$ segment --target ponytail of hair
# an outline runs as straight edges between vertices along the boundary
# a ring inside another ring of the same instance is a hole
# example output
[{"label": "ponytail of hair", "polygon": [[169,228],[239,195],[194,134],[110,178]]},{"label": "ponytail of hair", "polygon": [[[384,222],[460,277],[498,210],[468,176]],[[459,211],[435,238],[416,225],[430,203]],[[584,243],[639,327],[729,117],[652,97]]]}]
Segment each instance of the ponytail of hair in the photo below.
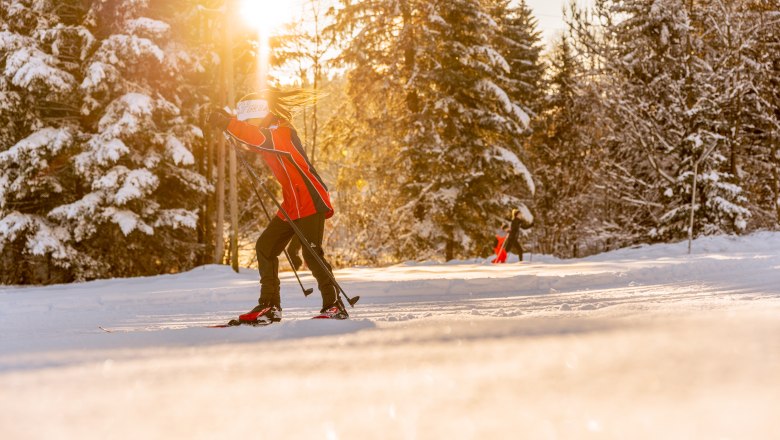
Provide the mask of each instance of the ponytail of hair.
[{"label": "ponytail of hair", "polygon": [[283,91],[277,88],[269,88],[259,92],[251,93],[241,98],[239,102],[248,100],[261,99],[268,101],[270,112],[289,123],[296,112],[305,107],[312,105],[318,101],[322,95],[321,92],[311,89],[296,88]]}]

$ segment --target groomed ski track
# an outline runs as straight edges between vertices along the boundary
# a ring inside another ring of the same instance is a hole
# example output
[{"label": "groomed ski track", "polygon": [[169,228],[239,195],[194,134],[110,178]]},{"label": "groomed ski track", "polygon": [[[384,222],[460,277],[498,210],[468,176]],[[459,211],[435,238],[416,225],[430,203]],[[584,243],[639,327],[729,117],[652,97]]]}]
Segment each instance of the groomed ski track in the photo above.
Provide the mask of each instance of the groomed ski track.
[{"label": "groomed ski track", "polygon": [[[270,326],[209,329],[202,326],[225,321],[250,308],[257,297],[256,272],[248,270],[236,275],[226,267],[208,266],[184,274],[59,286],[0,289],[0,434],[4,439],[69,438],[208,438],[223,437],[356,439],[521,438],[772,438],[780,429],[776,418],[780,397],[780,234],[764,233],[742,238],[718,237],[695,241],[693,256],[686,255],[686,243],[627,249],[573,261],[534,256],[534,261],[496,266],[477,261],[442,264],[409,263],[386,268],[353,268],[336,272],[348,294],[362,296],[349,321],[310,321],[320,305],[316,294],[305,299],[290,273],[283,280],[284,321]],[[97,326],[118,330],[109,335]]]}]

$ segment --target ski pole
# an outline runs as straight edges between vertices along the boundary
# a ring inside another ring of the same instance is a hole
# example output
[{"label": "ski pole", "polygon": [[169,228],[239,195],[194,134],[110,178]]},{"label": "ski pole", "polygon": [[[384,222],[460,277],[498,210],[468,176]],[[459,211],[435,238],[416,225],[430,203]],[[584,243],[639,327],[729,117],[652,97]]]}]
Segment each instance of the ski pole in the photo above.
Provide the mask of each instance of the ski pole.
[{"label": "ski pole", "polygon": [[[316,261],[324,270],[337,289],[338,293],[343,296],[352,307],[359,301],[360,297],[356,296],[351,299],[336,280],[331,271],[325,263],[315,251],[300,229],[297,226],[286,211],[276,199],[273,194],[263,183],[246,161],[242,152],[235,144],[235,139],[226,134],[226,137],[231,145],[236,151],[238,157],[252,178],[253,178],[272,200],[289,224],[305,249],[309,251]],[[290,155],[289,153],[281,152],[274,150],[269,150],[269,152],[275,152],[286,157]],[[254,147],[253,148],[262,151],[267,150]],[[293,161],[294,165],[301,171],[297,164]]]}]

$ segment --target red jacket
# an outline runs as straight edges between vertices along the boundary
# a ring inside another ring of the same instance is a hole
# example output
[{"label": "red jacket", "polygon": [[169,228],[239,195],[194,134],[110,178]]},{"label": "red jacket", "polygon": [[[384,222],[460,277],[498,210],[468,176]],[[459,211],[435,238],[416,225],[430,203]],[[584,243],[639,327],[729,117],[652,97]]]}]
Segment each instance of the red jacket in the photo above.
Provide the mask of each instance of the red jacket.
[{"label": "red jacket", "polygon": [[[249,150],[261,155],[282,187],[283,199],[282,207],[293,221],[317,213],[325,213],[326,218],[332,217],[334,213],[328,190],[326,186],[308,159],[296,131],[287,124],[278,120],[268,128],[261,128],[232,118],[227,128],[227,132],[241,143]],[[288,152],[291,156],[277,154],[261,150],[261,149]],[[283,214],[279,211],[276,215],[285,220]],[[294,160],[294,165],[290,159]]]}]

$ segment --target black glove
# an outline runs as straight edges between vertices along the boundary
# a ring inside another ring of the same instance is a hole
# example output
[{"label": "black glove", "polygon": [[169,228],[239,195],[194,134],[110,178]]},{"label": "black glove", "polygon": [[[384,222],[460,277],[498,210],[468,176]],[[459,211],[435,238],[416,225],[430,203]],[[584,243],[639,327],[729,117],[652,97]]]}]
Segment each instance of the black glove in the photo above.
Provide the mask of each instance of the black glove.
[{"label": "black glove", "polygon": [[233,116],[224,109],[220,109],[212,112],[208,120],[208,124],[223,131],[227,129],[229,123]]}]

